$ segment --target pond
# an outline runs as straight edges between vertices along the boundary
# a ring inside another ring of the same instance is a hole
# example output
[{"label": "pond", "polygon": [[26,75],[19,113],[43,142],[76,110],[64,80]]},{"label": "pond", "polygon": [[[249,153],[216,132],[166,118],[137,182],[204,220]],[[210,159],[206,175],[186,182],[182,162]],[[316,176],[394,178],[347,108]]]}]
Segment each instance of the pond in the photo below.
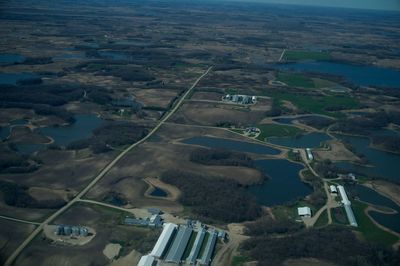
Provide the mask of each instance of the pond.
[{"label": "pond", "polygon": [[326,134],[317,132],[313,132],[311,133],[297,136],[293,137],[272,137],[268,138],[268,142],[279,145],[294,148],[314,148],[319,147],[322,142],[332,139]]},{"label": "pond", "polygon": [[[357,153],[363,154],[369,162],[374,167],[368,167],[360,165],[353,164],[348,162],[343,162],[335,163],[335,165],[342,169],[352,172],[374,176],[384,178],[395,181],[399,181],[400,179],[399,171],[400,159],[400,155],[383,151],[370,147],[370,139],[365,137],[348,136],[340,135],[335,135],[340,139],[349,143],[353,146]],[[382,131],[382,134],[391,134],[387,131]]]},{"label": "pond", "polygon": [[241,152],[246,152],[260,154],[274,155],[281,154],[279,150],[262,145],[253,143],[234,140],[229,139],[219,138],[204,136],[197,136],[181,141],[186,144],[197,145],[212,148],[217,148],[222,149],[233,150]]},{"label": "pond", "polygon": [[65,146],[72,142],[79,140],[85,139],[90,137],[95,129],[99,127],[103,124],[103,120],[94,114],[80,114],[74,116],[75,122],[72,124],[65,126],[53,127],[49,127],[39,128],[38,132],[42,134],[50,137],[54,140],[57,145],[61,146]]},{"label": "pond", "polygon": [[154,187],[154,189],[150,194],[151,196],[162,197],[167,197],[168,193],[160,188],[158,187]]},{"label": "pond", "polygon": [[370,216],[377,222],[382,225],[396,232],[400,233],[400,207],[394,202],[388,198],[378,193],[374,190],[367,187],[360,185],[356,185],[355,190],[360,200],[369,203],[376,205],[390,208],[397,211],[397,214],[386,214],[374,211],[369,212]]},{"label": "pond", "polygon": [[58,55],[54,57],[53,58],[54,61],[73,60],[83,59],[86,58],[86,55],[83,53],[67,53],[69,54],[64,54]]},{"label": "pond", "polygon": [[22,63],[25,59],[25,57],[21,55],[17,54],[0,54],[0,65],[5,65],[17,63]]},{"label": "pond", "polygon": [[22,73],[0,73],[0,85],[17,85],[17,82],[23,80],[38,78],[40,77],[39,75],[32,73],[20,72]]},{"label": "pond", "polygon": [[305,61],[303,62],[271,65],[273,68],[284,71],[309,72],[313,73],[328,74],[343,77],[350,82],[363,86],[370,86],[385,87],[400,88],[400,71],[392,69],[373,66],[368,66],[322,61],[321,62],[309,61]]},{"label": "pond", "polygon": [[263,205],[270,206],[283,204],[293,200],[307,196],[313,191],[311,187],[301,181],[299,174],[299,171],[305,167],[300,164],[291,162],[287,160],[279,159],[277,160],[260,160],[256,161],[256,167],[270,178],[263,183],[264,184],[251,186],[247,189],[257,198],[258,202]]}]

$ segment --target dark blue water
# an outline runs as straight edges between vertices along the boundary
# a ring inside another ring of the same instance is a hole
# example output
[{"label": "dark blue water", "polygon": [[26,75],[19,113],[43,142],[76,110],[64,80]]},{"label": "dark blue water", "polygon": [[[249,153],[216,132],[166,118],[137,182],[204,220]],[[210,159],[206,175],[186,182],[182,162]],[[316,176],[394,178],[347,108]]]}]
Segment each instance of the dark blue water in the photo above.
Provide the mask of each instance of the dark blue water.
[{"label": "dark blue water", "polygon": [[127,40],[123,40],[115,41],[114,44],[123,45],[141,46],[148,46],[152,44],[151,42],[144,40],[129,39]]},{"label": "dark blue water", "polygon": [[291,63],[285,64],[277,64],[273,65],[274,68],[285,71],[307,72],[327,74],[344,77],[347,80],[358,85],[367,86],[389,87],[396,88],[400,88],[400,71],[391,69],[372,66],[365,66],[340,63],[336,63],[323,61],[323,62],[306,61],[306,62]]},{"label": "dark blue water", "polygon": [[157,187],[155,187],[155,188],[150,195],[152,196],[161,197],[167,197],[168,193],[163,190]]},{"label": "dark blue water", "polygon": [[0,54],[0,65],[4,65],[16,63],[22,63],[25,59],[25,57],[21,55],[15,54]]},{"label": "dark blue water", "polygon": [[131,57],[124,53],[120,52],[102,51],[99,52],[99,53],[102,57],[111,59],[116,60],[129,60]]},{"label": "dark blue water", "polygon": [[[374,167],[366,167],[358,165],[353,164],[348,162],[344,162],[336,163],[335,165],[350,172],[354,172],[363,174],[367,174],[372,176],[386,178],[390,180],[400,181],[400,174],[399,170],[400,162],[400,155],[383,151],[370,147],[370,140],[365,137],[357,137],[353,136],[335,135],[340,139],[349,142],[355,149],[357,153],[364,154],[370,163]],[[382,134],[390,134],[386,131],[382,131]]]},{"label": "dark blue water", "polygon": [[371,216],[375,221],[384,226],[396,232],[400,232],[400,207],[394,202],[388,198],[365,186],[357,185],[356,187],[356,191],[360,199],[361,200],[375,205],[387,207],[392,209],[398,212],[397,214],[386,214],[374,211],[369,212]]},{"label": "dark blue water", "polygon": [[10,131],[10,127],[8,126],[4,127],[0,127],[0,138],[1,140],[5,140],[10,134],[11,133]]},{"label": "dark blue water", "polygon": [[288,147],[297,148],[312,148],[319,147],[322,141],[323,142],[331,139],[328,135],[323,133],[314,132],[309,134],[301,135],[298,137],[272,137],[268,138],[268,142],[279,145]]},{"label": "dark blue water", "polygon": [[55,127],[51,127],[39,128],[38,131],[39,132],[54,139],[55,143],[60,146],[65,146],[74,141],[89,138],[94,130],[102,125],[103,121],[102,119],[93,114],[81,114],[74,117],[76,121],[72,124],[67,126]]},{"label": "dark blue water", "polygon": [[54,62],[55,61],[70,60],[74,60],[86,58],[85,54],[83,53],[77,53],[73,54],[64,54],[53,57]]},{"label": "dark blue water", "polygon": [[23,80],[35,78],[39,78],[40,77],[36,74],[32,73],[27,73],[21,72],[23,73],[0,73],[0,84],[3,85],[16,85],[18,81]]},{"label": "dark blue water", "polygon": [[16,145],[15,143],[18,152],[21,154],[28,155],[33,154],[33,153],[38,151],[45,150],[47,146],[44,144],[37,144],[21,143],[17,143]]},{"label": "dark blue water", "polygon": [[256,167],[270,177],[267,181],[260,185],[250,186],[249,191],[256,196],[258,202],[263,205],[270,206],[283,204],[296,199],[304,197],[312,193],[312,188],[301,181],[299,175],[299,171],[304,168],[301,164],[291,162],[287,160],[277,159],[279,160],[262,160],[256,161]]},{"label": "dark blue water", "polygon": [[199,136],[183,140],[182,142],[186,144],[198,145],[211,148],[216,148],[246,152],[259,154],[263,154],[274,155],[280,154],[280,151],[276,149],[268,147],[263,145],[240,141],[232,140],[228,139],[218,138],[203,136]]}]

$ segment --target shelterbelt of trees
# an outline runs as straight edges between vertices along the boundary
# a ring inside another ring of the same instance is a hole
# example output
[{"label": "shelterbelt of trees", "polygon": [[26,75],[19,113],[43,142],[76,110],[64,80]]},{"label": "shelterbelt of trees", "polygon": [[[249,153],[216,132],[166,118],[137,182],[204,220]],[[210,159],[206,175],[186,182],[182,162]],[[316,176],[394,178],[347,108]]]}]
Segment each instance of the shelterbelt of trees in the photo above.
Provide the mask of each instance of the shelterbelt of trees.
[{"label": "shelterbelt of trees", "polygon": [[226,223],[235,222],[240,222],[254,219],[260,216],[261,212],[261,208],[257,203],[255,198],[248,193],[246,189],[237,182],[213,176],[205,176],[190,172],[186,172],[175,170],[169,170],[162,174],[161,179],[167,183],[176,186],[181,190],[182,194],[179,200],[182,204],[190,208],[194,215],[206,222],[222,222]]},{"label": "shelterbelt of trees", "polygon": [[[336,265],[350,266],[348,265],[363,266],[372,265],[391,266],[400,265],[400,252],[392,250],[391,248],[360,241],[350,229],[344,227],[332,226],[320,229],[300,229],[300,231],[295,232],[298,228],[293,225],[283,225],[276,223],[275,230],[269,222],[261,222],[248,228],[251,238],[243,243],[241,247],[241,252],[258,261],[260,265],[270,265],[268,266],[282,265],[284,261],[288,259],[307,258],[315,258],[326,261],[330,261]],[[277,237],[270,233],[280,233],[280,232],[289,234],[282,237]]]},{"label": "shelterbelt of trees", "polygon": [[200,148],[191,152],[190,156],[190,160],[193,162],[199,163],[207,165],[219,165],[236,166],[240,166],[253,167],[254,165],[253,160],[247,155],[243,153],[235,152],[230,151],[221,149],[206,149]]}]

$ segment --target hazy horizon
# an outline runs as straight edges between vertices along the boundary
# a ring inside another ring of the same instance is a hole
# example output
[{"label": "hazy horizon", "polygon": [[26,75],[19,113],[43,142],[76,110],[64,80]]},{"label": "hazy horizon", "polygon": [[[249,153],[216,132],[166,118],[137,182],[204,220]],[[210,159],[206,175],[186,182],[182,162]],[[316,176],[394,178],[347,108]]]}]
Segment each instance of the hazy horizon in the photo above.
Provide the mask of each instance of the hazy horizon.
[{"label": "hazy horizon", "polygon": [[327,1],[321,0],[230,0],[228,1],[247,2],[256,2],[267,3],[286,4],[296,5],[315,6],[332,7],[353,8],[364,9],[381,10],[385,10],[400,11],[400,0],[325,0]]}]

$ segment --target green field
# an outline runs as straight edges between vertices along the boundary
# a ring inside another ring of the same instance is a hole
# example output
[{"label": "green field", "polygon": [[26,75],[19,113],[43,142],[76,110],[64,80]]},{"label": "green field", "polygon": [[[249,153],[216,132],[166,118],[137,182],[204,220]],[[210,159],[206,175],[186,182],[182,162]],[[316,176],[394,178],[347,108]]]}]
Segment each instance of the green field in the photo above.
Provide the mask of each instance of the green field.
[{"label": "green field", "polygon": [[321,227],[327,225],[329,221],[328,220],[328,215],[327,210],[324,210],[314,225],[314,227]]},{"label": "green field", "polygon": [[304,132],[304,131],[296,127],[283,125],[271,124],[258,124],[260,125],[255,126],[261,130],[261,131],[260,135],[256,138],[263,141],[267,138],[270,137],[293,137],[300,133]]},{"label": "green field", "polygon": [[286,51],[284,55],[284,59],[287,60],[292,61],[311,60],[326,61],[331,59],[331,55],[327,52],[311,51]]},{"label": "green field", "polygon": [[313,80],[305,76],[300,74],[284,73],[279,73],[276,79],[276,80],[284,83],[290,87],[296,87],[311,88],[315,88],[315,84],[314,84]]},{"label": "green field", "polygon": [[239,266],[243,265],[247,262],[251,261],[251,258],[247,256],[235,256],[232,261],[232,266]]},{"label": "green field", "polygon": [[329,108],[357,109],[360,105],[358,101],[354,98],[347,96],[336,95],[322,96],[313,96],[281,92],[269,92],[265,94],[270,97],[273,97],[275,101],[280,102],[283,100],[290,101],[301,110],[306,112],[326,115],[334,117],[343,117],[343,113],[327,111],[327,108]]},{"label": "green field", "polygon": [[363,235],[366,240],[380,243],[389,245],[393,245],[399,238],[394,235],[381,229],[374,224],[364,212],[364,210],[369,206],[366,204],[355,200],[352,204],[352,208],[358,224],[357,230]]},{"label": "green field", "polygon": [[298,87],[311,89],[332,88],[344,88],[344,87],[337,83],[328,80],[317,78],[311,78],[306,76],[302,74],[294,73],[279,73],[276,78],[276,80],[284,83],[290,87]]}]

